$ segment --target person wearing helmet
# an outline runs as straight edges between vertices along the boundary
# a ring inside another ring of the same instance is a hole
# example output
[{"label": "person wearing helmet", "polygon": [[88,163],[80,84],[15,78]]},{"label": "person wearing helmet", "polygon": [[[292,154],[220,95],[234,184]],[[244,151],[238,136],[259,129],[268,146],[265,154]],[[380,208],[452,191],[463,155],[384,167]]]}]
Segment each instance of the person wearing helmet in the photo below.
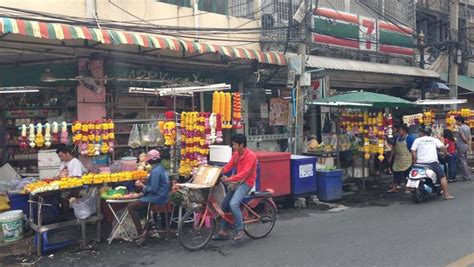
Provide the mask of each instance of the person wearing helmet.
[{"label": "person wearing helmet", "polygon": [[411,148],[413,160],[413,164],[419,164],[427,166],[434,171],[436,175],[440,182],[441,187],[443,191],[443,195],[445,200],[450,200],[455,198],[448,193],[448,183],[444,172],[438,160],[438,155],[437,150],[439,149],[445,154],[447,153],[446,148],[442,142],[438,139],[431,136],[432,132],[431,127],[421,127],[419,130],[419,137],[413,143]]},{"label": "person wearing helmet", "polygon": [[160,154],[158,151],[153,149],[148,152],[145,160],[152,165],[152,170],[145,185],[141,180],[136,181],[135,185],[137,189],[143,191],[143,196],[138,200],[128,205],[128,210],[136,229],[138,235],[138,239],[137,243],[140,244],[144,241],[145,233],[141,224],[141,214],[146,214],[149,203],[159,205],[166,204],[168,200],[169,188],[169,178],[166,169],[162,166]]}]

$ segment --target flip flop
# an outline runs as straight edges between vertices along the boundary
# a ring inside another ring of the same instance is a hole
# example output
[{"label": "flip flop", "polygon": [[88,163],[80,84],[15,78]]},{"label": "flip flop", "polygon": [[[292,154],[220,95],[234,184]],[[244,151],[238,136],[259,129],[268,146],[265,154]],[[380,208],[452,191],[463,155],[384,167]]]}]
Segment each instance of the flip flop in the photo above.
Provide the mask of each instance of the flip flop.
[{"label": "flip flop", "polygon": [[391,189],[386,192],[388,193],[396,193],[399,191],[395,189]]},{"label": "flip flop", "polygon": [[446,196],[445,195],[444,200],[451,200],[455,199],[455,197],[450,195],[451,196]]},{"label": "flip flop", "polygon": [[240,231],[236,233],[234,237],[234,241],[237,241],[242,239],[244,235],[244,232],[242,231]]},{"label": "flip flop", "polygon": [[217,235],[213,235],[211,238],[212,240],[217,241],[222,241],[229,240],[229,236],[228,235],[216,234]]}]

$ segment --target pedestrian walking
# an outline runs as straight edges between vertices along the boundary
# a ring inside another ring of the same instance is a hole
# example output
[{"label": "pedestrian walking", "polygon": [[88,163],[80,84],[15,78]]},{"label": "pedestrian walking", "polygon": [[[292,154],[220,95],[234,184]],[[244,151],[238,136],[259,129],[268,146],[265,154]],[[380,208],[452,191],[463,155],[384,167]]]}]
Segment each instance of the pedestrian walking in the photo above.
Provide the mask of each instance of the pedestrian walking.
[{"label": "pedestrian walking", "polygon": [[456,167],[457,155],[456,144],[454,136],[451,130],[447,129],[444,129],[443,133],[444,143],[448,153],[446,157],[445,158],[445,164],[446,162],[445,168],[447,167],[447,170],[445,169],[445,174],[446,172],[448,178],[448,182],[454,182],[456,178],[456,173],[457,165]]},{"label": "pedestrian walking", "polygon": [[410,149],[416,137],[408,134],[408,127],[404,124],[398,127],[398,131],[399,135],[396,139],[391,153],[389,162],[393,162],[393,181],[391,189],[386,192],[390,193],[397,192],[401,186],[401,182],[408,176],[410,168],[412,164],[412,155]]},{"label": "pedestrian walking", "polygon": [[459,163],[459,170],[463,181],[471,180],[471,176],[467,160],[467,153],[470,149],[471,141],[472,140],[470,127],[465,123],[465,118],[461,116],[456,117],[456,122],[458,126],[458,137],[456,141],[458,161]]}]

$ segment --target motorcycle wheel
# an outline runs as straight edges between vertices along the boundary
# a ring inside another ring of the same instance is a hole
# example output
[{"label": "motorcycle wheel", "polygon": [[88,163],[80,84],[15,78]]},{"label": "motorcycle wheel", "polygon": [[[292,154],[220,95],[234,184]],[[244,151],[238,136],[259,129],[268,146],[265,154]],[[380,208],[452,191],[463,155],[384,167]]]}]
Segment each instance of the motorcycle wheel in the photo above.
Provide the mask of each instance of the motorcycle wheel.
[{"label": "motorcycle wheel", "polygon": [[414,190],[412,194],[413,194],[413,198],[415,203],[419,203],[423,201],[424,199],[424,194],[423,185],[424,184],[420,183],[419,187],[415,189]]}]

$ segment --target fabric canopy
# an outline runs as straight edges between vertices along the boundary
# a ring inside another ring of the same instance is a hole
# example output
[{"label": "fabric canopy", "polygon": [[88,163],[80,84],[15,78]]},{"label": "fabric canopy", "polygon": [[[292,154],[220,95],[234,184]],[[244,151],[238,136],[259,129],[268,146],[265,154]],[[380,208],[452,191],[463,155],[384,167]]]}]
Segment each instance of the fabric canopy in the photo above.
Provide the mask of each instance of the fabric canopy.
[{"label": "fabric canopy", "polygon": [[380,94],[369,92],[356,92],[354,93],[350,93],[338,95],[320,99],[313,101],[313,104],[322,104],[326,103],[330,105],[332,103],[337,102],[360,103],[367,104],[371,104],[373,108],[382,108],[405,107],[409,107],[417,105],[412,102],[396,97]]},{"label": "fabric canopy", "polygon": [[176,51],[182,51],[201,54],[210,53],[215,53],[232,58],[241,59],[252,59],[262,63],[278,65],[286,65],[286,58],[282,53],[272,52],[264,52],[256,50],[243,48],[235,48],[226,46],[188,41],[173,37],[163,36],[153,34],[129,32],[125,31],[95,28],[82,26],[78,26],[61,23],[49,23],[37,21],[0,17],[0,33],[7,34],[15,34],[37,38],[56,40],[71,40],[80,39],[93,41],[104,44],[117,45],[133,45],[157,49],[166,49]]}]

